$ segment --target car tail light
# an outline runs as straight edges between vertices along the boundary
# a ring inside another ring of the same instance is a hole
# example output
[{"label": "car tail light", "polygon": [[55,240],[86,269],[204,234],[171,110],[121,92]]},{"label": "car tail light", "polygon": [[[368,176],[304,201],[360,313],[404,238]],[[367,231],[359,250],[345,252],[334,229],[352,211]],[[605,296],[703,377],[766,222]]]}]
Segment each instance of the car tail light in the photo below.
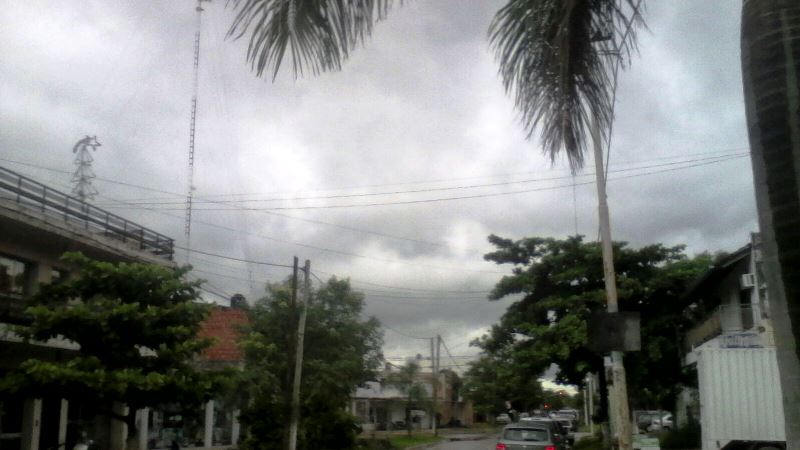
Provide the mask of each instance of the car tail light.
[{"label": "car tail light", "polygon": [[545,446],[544,450],[556,450],[556,447],[554,446]]},{"label": "car tail light", "polygon": [[[498,443],[495,450],[506,450],[506,445],[502,443]],[[554,450],[556,449],[551,449]]]}]

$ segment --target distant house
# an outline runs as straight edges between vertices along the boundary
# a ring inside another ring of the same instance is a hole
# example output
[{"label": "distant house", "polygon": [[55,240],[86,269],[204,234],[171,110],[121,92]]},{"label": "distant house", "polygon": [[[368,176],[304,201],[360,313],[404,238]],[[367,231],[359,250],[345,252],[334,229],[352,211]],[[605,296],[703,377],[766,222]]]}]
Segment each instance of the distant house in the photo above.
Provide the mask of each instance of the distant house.
[{"label": "distant house", "polygon": [[[408,405],[406,396],[396,387],[385,382],[392,370],[388,367],[378,381],[370,381],[355,390],[349,411],[359,419],[364,430],[382,430],[404,428],[406,419],[406,408],[411,407],[412,426],[422,429],[432,429],[431,399],[432,401],[434,376],[431,372],[420,372],[416,381],[424,386],[428,399],[424,404]],[[441,426],[451,424],[472,425],[473,413],[471,402],[465,400],[459,395],[459,376],[450,370],[439,371],[437,379],[438,385],[437,423]]]}]

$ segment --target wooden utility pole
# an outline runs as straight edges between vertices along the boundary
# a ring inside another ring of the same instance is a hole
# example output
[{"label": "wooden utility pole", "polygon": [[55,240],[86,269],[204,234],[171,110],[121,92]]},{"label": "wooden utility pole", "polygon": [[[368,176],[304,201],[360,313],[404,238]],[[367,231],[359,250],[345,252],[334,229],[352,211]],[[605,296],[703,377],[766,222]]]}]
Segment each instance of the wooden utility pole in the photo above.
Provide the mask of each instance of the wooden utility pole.
[{"label": "wooden utility pole", "polygon": [[307,312],[311,302],[310,261],[306,259],[304,268],[303,299],[300,308],[300,316],[298,322],[298,328],[296,341],[295,362],[292,391],[291,406],[291,419],[289,433],[289,450],[295,450],[297,443],[297,435],[300,416],[300,387],[302,375],[302,370],[304,343],[304,338]]},{"label": "wooden utility pole", "polygon": [[[604,274],[605,285],[607,300],[607,311],[614,314],[619,312],[613,256],[613,249],[611,236],[609,210],[607,202],[606,183],[603,156],[602,140],[598,121],[595,116],[592,121],[592,132],[598,200],[600,228]],[[623,363],[623,351],[611,351],[611,379],[610,402],[612,411],[609,415],[616,430],[620,450],[632,450],[632,439],[625,370]]]}]

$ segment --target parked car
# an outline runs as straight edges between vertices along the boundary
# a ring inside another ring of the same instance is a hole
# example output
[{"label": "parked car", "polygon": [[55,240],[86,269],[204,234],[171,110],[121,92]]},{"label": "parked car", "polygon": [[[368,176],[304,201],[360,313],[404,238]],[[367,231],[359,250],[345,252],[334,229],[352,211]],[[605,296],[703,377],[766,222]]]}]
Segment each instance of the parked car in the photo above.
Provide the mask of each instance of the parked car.
[{"label": "parked car", "polygon": [[555,441],[563,447],[572,446],[574,443],[574,434],[569,431],[561,422],[549,418],[535,417],[523,419],[519,423],[530,424],[534,424],[546,427],[550,431],[554,441]]},{"label": "parked car", "polygon": [[495,418],[495,422],[498,423],[502,423],[507,424],[511,422],[512,422],[511,417],[506,413],[501,413]]},{"label": "parked car", "polygon": [[647,432],[651,432],[663,430],[669,430],[673,428],[672,414],[666,414],[659,418],[653,418],[647,428]]},{"label": "parked car", "polygon": [[496,445],[495,450],[562,450],[566,447],[558,441],[553,439],[555,436],[549,428],[542,423],[527,420],[514,424],[506,425],[500,435],[499,441]]}]

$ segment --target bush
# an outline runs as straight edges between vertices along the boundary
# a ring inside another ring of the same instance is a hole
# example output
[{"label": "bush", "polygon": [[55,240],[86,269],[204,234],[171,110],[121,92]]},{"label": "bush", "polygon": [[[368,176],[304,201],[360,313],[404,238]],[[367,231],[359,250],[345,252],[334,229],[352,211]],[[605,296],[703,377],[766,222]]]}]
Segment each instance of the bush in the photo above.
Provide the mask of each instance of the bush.
[{"label": "bush", "polygon": [[681,428],[668,431],[659,436],[660,446],[665,449],[697,449],[701,447],[701,429],[699,423],[691,422],[686,426]]},{"label": "bush", "polygon": [[603,450],[603,441],[601,436],[592,436],[590,437],[585,437],[575,442],[572,450]]}]

